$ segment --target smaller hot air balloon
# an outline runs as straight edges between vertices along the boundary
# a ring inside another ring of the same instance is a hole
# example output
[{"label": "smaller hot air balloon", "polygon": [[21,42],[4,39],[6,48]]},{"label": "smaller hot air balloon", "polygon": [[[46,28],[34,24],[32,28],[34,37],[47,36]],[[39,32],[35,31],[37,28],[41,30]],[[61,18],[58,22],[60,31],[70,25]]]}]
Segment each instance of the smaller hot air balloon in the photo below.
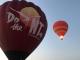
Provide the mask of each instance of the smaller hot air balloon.
[{"label": "smaller hot air balloon", "polygon": [[60,21],[56,21],[53,26],[53,28],[54,32],[58,35],[61,40],[63,40],[64,36],[66,33],[68,29],[68,25],[66,21],[62,20],[58,20]]}]

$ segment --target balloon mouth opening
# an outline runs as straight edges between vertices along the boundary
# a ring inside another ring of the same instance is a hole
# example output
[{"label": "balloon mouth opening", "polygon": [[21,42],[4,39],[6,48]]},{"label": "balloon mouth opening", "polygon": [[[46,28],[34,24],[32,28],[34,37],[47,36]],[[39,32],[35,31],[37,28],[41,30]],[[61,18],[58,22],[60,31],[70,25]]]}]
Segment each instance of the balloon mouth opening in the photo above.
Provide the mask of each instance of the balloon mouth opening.
[{"label": "balloon mouth opening", "polygon": [[63,37],[61,34],[60,39],[63,40],[64,36]]}]

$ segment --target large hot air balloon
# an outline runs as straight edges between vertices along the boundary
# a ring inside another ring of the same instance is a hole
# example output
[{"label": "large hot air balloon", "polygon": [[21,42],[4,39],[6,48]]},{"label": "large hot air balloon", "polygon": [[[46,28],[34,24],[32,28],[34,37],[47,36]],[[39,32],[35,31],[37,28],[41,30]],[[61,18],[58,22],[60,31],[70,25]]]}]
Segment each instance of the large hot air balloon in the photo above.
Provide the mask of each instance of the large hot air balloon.
[{"label": "large hot air balloon", "polygon": [[61,40],[63,40],[64,36],[66,33],[68,29],[68,25],[66,21],[62,20],[58,20],[60,21],[56,21],[53,26],[53,28],[54,32],[58,35]]},{"label": "large hot air balloon", "polygon": [[43,39],[45,35],[47,28],[47,22],[44,12],[39,8],[41,7],[36,6],[34,3],[25,1],[26,0],[15,0],[6,2],[2,5],[1,4],[0,17],[0,33],[1,31],[0,38],[0,44],[3,51],[5,53],[9,60],[25,60],[25,58],[29,56],[40,43]]}]

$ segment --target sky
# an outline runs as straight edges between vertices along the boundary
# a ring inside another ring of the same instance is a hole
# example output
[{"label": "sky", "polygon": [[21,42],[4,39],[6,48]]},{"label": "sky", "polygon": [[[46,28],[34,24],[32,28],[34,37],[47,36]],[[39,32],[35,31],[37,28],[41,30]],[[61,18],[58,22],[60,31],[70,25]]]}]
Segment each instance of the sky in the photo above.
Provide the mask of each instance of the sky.
[{"label": "sky", "polygon": [[[48,22],[48,26],[47,30],[46,35],[41,43],[36,49],[36,51],[35,49],[29,57],[28,56],[26,60],[80,60],[80,26],[79,28],[80,22],[80,0],[28,0],[26,1],[30,1],[34,3],[40,7],[45,14]],[[58,19],[62,19],[64,20],[68,23],[69,27],[69,28],[64,38],[64,40],[60,40],[58,36],[57,36],[53,30],[53,25],[55,21],[60,20]],[[7,60],[7,58],[4,53],[3,53],[1,49],[0,50],[0,60]],[[0,0],[0,5],[7,1],[9,0]]]}]

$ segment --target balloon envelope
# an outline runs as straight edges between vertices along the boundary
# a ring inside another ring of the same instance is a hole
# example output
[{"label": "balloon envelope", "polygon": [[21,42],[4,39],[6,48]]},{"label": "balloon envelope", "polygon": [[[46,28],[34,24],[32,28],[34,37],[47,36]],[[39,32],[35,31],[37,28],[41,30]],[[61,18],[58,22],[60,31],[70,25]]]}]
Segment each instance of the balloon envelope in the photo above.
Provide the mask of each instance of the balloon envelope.
[{"label": "balloon envelope", "polygon": [[64,37],[64,36],[66,33],[68,29],[68,25],[66,21],[62,20],[58,20],[60,21],[56,21],[53,26],[53,29],[55,33],[59,36],[62,41]]},{"label": "balloon envelope", "polygon": [[6,55],[9,59],[10,60],[23,60],[34,51],[34,50],[40,43],[43,39],[45,35],[47,28],[47,21],[45,15],[41,9],[37,6],[31,2],[27,2],[22,0],[23,1],[19,1],[13,0],[15,1],[9,1],[5,3],[0,7],[2,7],[0,13],[0,24],[1,22],[0,32],[2,32],[0,35],[1,36],[0,40],[1,44],[0,44],[2,49]]}]

